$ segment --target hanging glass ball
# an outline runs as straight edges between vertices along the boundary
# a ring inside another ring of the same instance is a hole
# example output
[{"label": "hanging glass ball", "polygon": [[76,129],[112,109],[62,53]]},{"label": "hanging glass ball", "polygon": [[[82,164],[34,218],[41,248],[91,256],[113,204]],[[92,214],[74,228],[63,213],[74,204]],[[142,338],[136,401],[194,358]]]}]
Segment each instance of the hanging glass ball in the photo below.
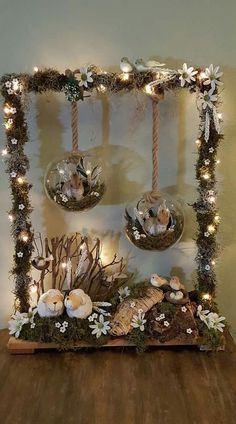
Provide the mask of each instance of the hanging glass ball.
[{"label": "hanging glass ball", "polygon": [[105,191],[105,185],[102,176],[102,168],[99,163],[85,152],[69,152],[50,163],[47,169],[44,180],[44,185],[47,196],[56,204],[69,211],[83,211],[92,208],[98,204],[103,196]]},{"label": "hanging glass ball", "polygon": [[136,202],[126,207],[125,216],[125,231],[128,238],[132,244],[141,249],[148,250],[162,251],[167,249],[177,243],[180,239],[182,235],[184,226],[184,215],[179,203],[171,197],[164,193],[160,193],[158,197],[154,200],[145,196]]}]

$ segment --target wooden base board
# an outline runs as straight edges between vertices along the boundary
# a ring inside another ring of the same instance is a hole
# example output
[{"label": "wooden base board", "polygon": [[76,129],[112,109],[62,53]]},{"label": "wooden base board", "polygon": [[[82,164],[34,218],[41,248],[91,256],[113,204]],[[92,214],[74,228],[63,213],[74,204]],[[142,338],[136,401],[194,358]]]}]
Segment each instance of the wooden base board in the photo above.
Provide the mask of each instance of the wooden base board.
[{"label": "wooden base board", "polygon": [[[55,343],[43,343],[18,339],[11,337],[10,338],[7,345],[10,354],[32,354],[39,350],[43,350],[54,349],[60,350],[60,346]],[[149,339],[148,346],[163,347],[176,347],[180,346],[185,347],[193,346],[197,347],[200,351],[210,351],[211,349],[207,346],[202,345],[200,341],[192,341],[192,340],[188,343],[179,341],[178,339],[174,339],[168,342],[162,343],[155,339]],[[108,340],[107,344],[100,346],[100,348],[129,347],[134,346],[134,344],[129,343],[126,339],[122,338]],[[95,347],[85,342],[79,342],[74,345],[74,349],[93,348]],[[225,342],[223,341],[221,346],[217,350],[225,350]]]}]

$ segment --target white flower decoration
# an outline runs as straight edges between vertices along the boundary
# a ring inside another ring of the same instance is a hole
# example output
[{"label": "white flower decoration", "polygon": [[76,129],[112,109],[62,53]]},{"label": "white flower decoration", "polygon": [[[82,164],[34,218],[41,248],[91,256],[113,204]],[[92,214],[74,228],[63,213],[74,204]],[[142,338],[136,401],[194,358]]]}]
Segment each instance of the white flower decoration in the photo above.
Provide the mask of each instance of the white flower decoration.
[{"label": "white flower decoration", "polygon": [[12,144],[15,145],[19,142],[18,141],[16,138],[12,138],[11,141]]},{"label": "white flower decoration", "polygon": [[139,240],[141,237],[139,234],[135,234],[135,240]]},{"label": "white flower decoration", "polygon": [[214,152],[214,148],[212,146],[210,149],[209,147],[209,152],[212,153]]},{"label": "white flower decoration", "polygon": [[10,174],[11,179],[12,178],[15,178],[17,175],[18,174],[14,171],[13,170]]},{"label": "white flower decoration", "polygon": [[15,114],[16,112],[16,108],[11,107],[10,109],[10,113]]},{"label": "white flower decoration", "polygon": [[67,201],[68,203],[68,199],[66,195],[62,195],[62,201],[66,203]]},{"label": "white flower decoration", "polygon": [[207,158],[204,162],[205,165],[209,165],[210,164],[210,160],[208,159]]},{"label": "white flower decoration", "polygon": [[24,257],[23,256],[23,251],[22,253],[21,251],[17,253],[17,257],[20,258]]},{"label": "white flower decoration", "polygon": [[186,333],[191,335],[193,331],[191,328],[187,328],[189,329],[186,329]]},{"label": "white flower decoration", "polygon": [[208,310],[203,310],[202,305],[199,305],[197,309],[197,315],[200,319],[202,321],[206,324],[207,319],[207,315],[208,315],[210,311]]},{"label": "white flower decoration", "polygon": [[99,338],[103,333],[105,336],[110,329],[110,322],[108,321],[104,321],[104,317],[101,313],[98,320],[99,321],[95,320],[95,323],[89,326],[92,330],[93,328],[92,335],[96,335],[96,338]]},{"label": "white flower decoration", "polygon": [[199,96],[200,103],[201,103],[204,110],[207,108],[208,108],[212,109],[214,106],[214,102],[218,101],[217,100],[217,95],[212,93],[215,91],[212,89],[208,90],[210,91],[204,91],[204,93],[200,93]]},{"label": "white flower decoration", "polygon": [[31,329],[34,329],[36,325],[33,321],[30,326]]},{"label": "white flower decoration", "polygon": [[130,288],[129,290],[128,286],[124,287],[119,288],[118,292],[119,294],[119,298],[120,302],[124,299],[128,297],[130,294]]},{"label": "white flower decoration", "polygon": [[205,73],[206,80],[204,80],[203,84],[206,85],[211,85],[211,87],[214,91],[216,87],[216,86],[223,85],[223,84],[219,79],[223,74],[223,72],[219,72],[219,66],[218,66],[214,68],[213,64],[212,64],[208,67],[210,68],[206,68]]},{"label": "white flower decoration", "polygon": [[80,73],[76,74],[76,78],[79,82],[79,86],[84,86],[86,88],[88,87],[88,83],[94,82],[92,76],[91,78],[92,72],[88,71],[87,67],[83,67],[81,68],[80,69]]},{"label": "white flower decoration", "polygon": [[12,125],[13,124],[13,120],[14,119],[10,118],[7,120],[8,124]]},{"label": "white flower decoration", "polygon": [[181,306],[181,311],[184,313],[188,312],[187,311],[187,309],[184,305],[182,308]]},{"label": "white flower decoration", "polygon": [[96,313],[94,313],[88,317],[89,322],[93,322],[98,316],[98,314]]},{"label": "white flower decoration", "polygon": [[7,92],[9,95],[14,94],[14,90],[10,88],[7,90]]},{"label": "white flower decoration", "polygon": [[142,312],[138,312],[138,315],[133,315],[131,323],[131,326],[134,328],[138,328],[141,330],[139,331],[144,331],[145,328],[144,325],[146,323],[146,319],[144,319],[145,315],[146,314]]},{"label": "white flower decoration", "polygon": [[168,321],[164,321],[164,325],[165,327],[169,327],[170,323]]},{"label": "white flower decoration", "polygon": [[9,88],[10,88],[12,84],[11,81],[6,81],[5,84],[6,87]]},{"label": "white flower decoration", "polygon": [[61,327],[61,323],[60,322],[56,322],[55,325],[56,328],[60,328]]},{"label": "white flower decoration", "polygon": [[207,237],[211,236],[210,235],[210,233],[208,232],[204,232],[204,236]]},{"label": "white flower decoration", "polygon": [[60,328],[60,332],[63,333],[66,331],[66,327],[62,325]]},{"label": "white flower decoration", "polygon": [[132,227],[133,230],[137,230],[137,227]]},{"label": "white flower decoration", "polygon": [[130,305],[131,308],[134,308],[136,304],[134,303],[136,302],[131,302]]},{"label": "white flower decoration", "polygon": [[225,327],[225,324],[222,323],[226,318],[222,316],[220,317],[217,313],[211,312],[210,312],[207,317],[207,324],[209,329],[211,328],[218,331],[223,332],[223,328]]},{"label": "white flower decoration", "polygon": [[191,81],[195,81],[195,79],[194,75],[198,74],[196,70],[195,72],[193,67],[190,67],[188,68],[186,63],[184,63],[183,66],[183,68],[178,70],[178,72],[180,75],[179,79],[181,82],[181,87],[184,87],[186,82],[189,83],[191,83]]},{"label": "white flower decoration", "polygon": [[17,339],[19,336],[23,325],[29,322],[28,314],[26,313],[21,313],[18,311],[17,311],[8,322],[9,326],[9,333],[10,335],[14,335]]},{"label": "white flower decoration", "polygon": [[69,323],[66,321],[65,321],[61,324],[65,327],[68,327]]},{"label": "white flower decoration", "polygon": [[205,268],[206,271],[210,271],[210,265],[206,265]]},{"label": "white flower decoration", "polygon": [[160,314],[159,317],[156,318],[156,321],[160,321],[164,319],[165,319],[165,314]]},{"label": "white flower decoration", "polygon": [[215,192],[214,194],[214,190],[209,190],[208,192],[209,196],[214,196]]},{"label": "white flower decoration", "polygon": [[19,204],[19,208],[18,206],[19,210],[23,210],[25,208],[24,204]]}]

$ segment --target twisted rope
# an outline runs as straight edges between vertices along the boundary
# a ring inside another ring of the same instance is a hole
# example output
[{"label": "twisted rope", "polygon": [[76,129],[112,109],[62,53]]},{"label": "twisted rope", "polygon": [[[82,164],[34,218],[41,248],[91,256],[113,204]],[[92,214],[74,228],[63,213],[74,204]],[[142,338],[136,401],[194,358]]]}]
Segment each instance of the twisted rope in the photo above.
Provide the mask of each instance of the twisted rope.
[{"label": "twisted rope", "polygon": [[72,148],[73,152],[78,152],[79,148],[78,133],[78,109],[77,102],[75,101],[73,102],[71,102],[71,121],[72,139]]},{"label": "twisted rope", "polygon": [[160,195],[158,191],[158,177],[159,173],[158,166],[158,160],[159,138],[160,116],[158,99],[154,98],[152,100],[152,115],[153,119],[152,136],[153,143],[152,144],[152,163],[153,167],[152,176],[152,189],[151,191],[144,194],[144,198],[146,202],[150,203],[154,203],[159,199]]}]

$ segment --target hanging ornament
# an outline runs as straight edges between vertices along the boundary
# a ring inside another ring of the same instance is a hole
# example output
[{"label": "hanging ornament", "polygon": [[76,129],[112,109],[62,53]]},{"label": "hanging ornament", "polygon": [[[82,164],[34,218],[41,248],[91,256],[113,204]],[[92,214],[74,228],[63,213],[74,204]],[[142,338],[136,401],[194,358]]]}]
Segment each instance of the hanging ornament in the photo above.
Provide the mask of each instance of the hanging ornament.
[{"label": "hanging ornament", "polygon": [[67,210],[72,211],[83,211],[92,208],[97,205],[103,196],[105,189],[105,185],[102,176],[102,168],[98,161],[85,152],[80,152],[78,144],[78,115],[77,102],[73,101],[71,105],[72,147],[72,151],[65,154],[50,163],[47,170],[44,181],[45,190],[50,200]]},{"label": "hanging ornament", "polygon": [[153,111],[153,138],[152,155],[153,163],[152,186],[152,190],[146,193],[134,204],[127,206],[125,214],[125,231],[128,238],[136,247],[146,250],[155,250],[162,251],[172,246],[179,241],[182,235],[184,226],[184,216],[181,208],[178,202],[166,194],[158,191],[158,152],[159,130],[159,108],[157,99],[152,99]]}]

